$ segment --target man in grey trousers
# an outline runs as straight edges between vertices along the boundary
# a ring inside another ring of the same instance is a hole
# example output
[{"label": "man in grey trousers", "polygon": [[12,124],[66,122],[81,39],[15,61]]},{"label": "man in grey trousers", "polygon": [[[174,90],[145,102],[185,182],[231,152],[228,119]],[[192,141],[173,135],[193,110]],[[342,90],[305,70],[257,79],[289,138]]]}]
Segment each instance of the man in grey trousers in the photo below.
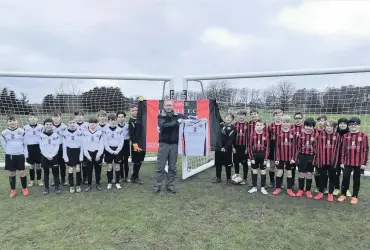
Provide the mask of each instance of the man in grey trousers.
[{"label": "man in grey trousers", "polygon": [[[179,114],[173,110],[173,101],[164,101],[164,112],[158,115],[159,146],[156,167],[156,178],[153,193],[159,193],[161,189],[162,182],[167,174],[167,180],[166,187],[168,191],[172,193],[176,193],[175,186],[175,181],[177,173],[176,165],[177,165],[178,148],[179,132],[179,127],[182,120],[186,118],[183,114]],[[166,173],[165,168],[167,160],[168,162],[168,173]]]}]

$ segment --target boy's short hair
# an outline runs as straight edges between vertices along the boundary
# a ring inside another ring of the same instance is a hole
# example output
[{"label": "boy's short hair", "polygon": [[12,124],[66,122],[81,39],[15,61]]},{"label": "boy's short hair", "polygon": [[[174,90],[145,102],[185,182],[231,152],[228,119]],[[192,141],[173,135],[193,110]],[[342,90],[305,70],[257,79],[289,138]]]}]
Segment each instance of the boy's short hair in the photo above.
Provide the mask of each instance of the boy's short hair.
[{"label": "boy's short hair", "polygon": [[355,124],[360,125],[361,123],[361,119],[357,117],[351,117],[348,122],[348,124]]},{"label": "boy's short hair", "polygon": [[98,119],[95,117],[90,117],[88,121],[90,123],[98,123]]},{"label": "boy's short hair", "polygon": [[84,112],[81,110],[77,110],[79,111],[75,111],[74,114],[75,116],[79,116],[80,115],[84,116]]},{"label": "boy's short hair", "polygon": [[53,123],[53,120],[51,118],[47,118],[45,119],[43,124],[45,125],[47,123]]},{"label": "boy's short hair", "polygon": [[322,115],[320,116],[315,120],[319,121],[322,120],[327,121],[327,116],[326,115]]},{"label": "boy's short hair", "polygon": [[284,115],[282,118],[282,122],[291,122],[291,117],[288,115]]},{"label": "boy's short hair", "polygon": [[328,120],[325,122],[325,126],[329,126],[335,128],[337,125],[337,121],[333,120]]},{"label": "boy's short hair", "polygon": [[234,114],[229,112],[229,113],[226,114],[225,117],[228,116],[230,116],[233,120],[234,118]]},{"label": "boy's short hair", "polygon": [[262,119],[258,119],[254,122],[256,123],[260,123],[264,124],[264,121]]},{"label": "boy's short hair", "polygon": [[67,121],[67,122],[74,121],[75,121],[75,116],[70,116],[68,120]]},{"label": "boy's short hair", "polygon": [[109,114],[108,117],[108,122],[110,120],[114,120],[112,121],[117,120],[117,118],[116,114]]},{"label": "boy's short hair", "polygon": [[131,109],[136,108],[138,108],[138,105],[136,104],[131,104],[129,108]]},{"label": "boy's short hair", "polygon": [[294,114],[294,118],[299,115],[300,116],[303,118],[303,113],[301,112],[297,112]]},{"label": "boy's short hair", "polygon": [[116,114],[117,118],[120,114],[123,114],[124,117],[126,117],[126,113],[123,111],[118,111]]},{"label": "boy's short hair", "polygon": [[273,112],[273,116],[277,115],[278,114],[283,114],[283,111],[280,109],[275,109]]},{"label": "boy's short hair", "polygon": [[237,114],[238,115],[245,115],[246,116],[247,115],[247,111],[243,109],[242,109],[238,111]]},{"label": "boy's short hair", "polygon": [[104,110],[100,110],[97,114],[98,118],[100,116],[105,116],[103,117],[107,116],[107,112]]},{"label": "boy's short hair", "polygon": [[57,110],[54,111],[52,116],[55,117],[61,117],[61,111]]},{"label": "boy's short hair", "polygon": [[256,109],[251,109],[250,112],[250,114],[255,113],[259,114],[259,111]]},{"label": "boy's short hair", "polygon": [[343,123],[347,124],[348,125],[349,120],[346,118],[342,118],[338,119],[338,123],[337,121],[338,124]]},{"label": "boy's short hair", "polygon": [[15,115],[11,114],[9,116],[8,114],[7,121],[16,121],[17,119]]},{"label": "boy's short hair", "polygon": [[312,118],[307,118],[304,122],[304,126],[306,126],[315,127],[316,125],[316,121]]}]

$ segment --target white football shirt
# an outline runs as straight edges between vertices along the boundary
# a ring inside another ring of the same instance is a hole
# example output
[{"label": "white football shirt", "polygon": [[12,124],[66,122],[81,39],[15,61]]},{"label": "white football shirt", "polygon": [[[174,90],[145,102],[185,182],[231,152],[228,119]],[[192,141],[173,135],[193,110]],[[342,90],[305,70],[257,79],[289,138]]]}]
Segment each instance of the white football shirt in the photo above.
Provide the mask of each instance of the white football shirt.
[{"label": "white football shirt", "polygon": [[207,151],[208,132],[207,121],[204,119],[200,120],[185,120],[182,127],[182,137],[183,151],[184,155],[189,156],[205,156]]},{"label": "white football shirt", "polygon": [[28,124],[24,126],[25,136],[25,140],[27,145],[35,145],[39,144],[39,138],[43,130],[43,126],[40,124],[30,125],[32,124]]}]

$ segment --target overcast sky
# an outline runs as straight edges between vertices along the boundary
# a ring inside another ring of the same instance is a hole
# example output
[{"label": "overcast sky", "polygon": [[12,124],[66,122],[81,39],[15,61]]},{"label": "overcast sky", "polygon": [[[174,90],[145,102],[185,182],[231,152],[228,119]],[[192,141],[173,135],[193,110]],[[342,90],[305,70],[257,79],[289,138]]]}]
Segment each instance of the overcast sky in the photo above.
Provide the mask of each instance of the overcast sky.
[{"label": "overcast sky", "polygon": [[[181,75],[214,74],[239,72],[337,67],[370,65],[370,1],[341,0],[333,1],[265,0],[131,0],[48,0],[18,1],[0,0],[0,71],[56,72],[169,75],[178,78],[176,89],[181,90]],[[32,102],[40,102],[46,93],[55,93],[61,81],[0,78],[0,86],[11,86],[17,93],[26,92]],[[78,87],[82,92],[94,86],[120,86],[125,95],[136,95],[141,94],[148,98],[159,98],[161,93],[161,83],[143,83],[76,80]],[[322,88],[328,86],[337,86],[346,83],[369,85],[369,78],[361,75],[333,77],[303,77],[296,81],[297,87],[309,87]],[[277,79],[267,81],[263,80],[231,81],[236,87],[264,87]]]}]

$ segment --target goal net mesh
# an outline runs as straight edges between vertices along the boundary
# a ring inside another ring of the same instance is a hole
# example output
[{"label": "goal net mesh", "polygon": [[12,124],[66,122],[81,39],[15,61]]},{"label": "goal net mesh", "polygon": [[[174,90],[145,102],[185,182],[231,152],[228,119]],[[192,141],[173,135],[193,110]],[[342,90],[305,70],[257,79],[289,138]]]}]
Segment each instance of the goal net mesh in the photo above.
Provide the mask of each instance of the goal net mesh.
[{"label": "goal net mesh", "polygon": [[[85,122],[91,117],[97,117],[98,110],[104,110],[108,113],[115,113],[118,111],[125,111],[127,115],[126,122],[129,120],[129,109],[130,105],[136,103],[138,98],[143,97],[146,99],[162,99],[164,81],[119,80],[99,80],[77,79],[78,80],[60,79],[24,78],[12,78],[0,77],[0,111],[1,115],[0,124],[1,131],[7,127],[7,115],[14,113],[17,117],[21,128],[27,124],[29,111],[35,113],[39,119],[39,123],[43,123],[44,119],[50,117],[54,110],[60,110],[62,113],[62,122],[66,123],[66,120],[76,111],[82,110],[85,114]],[[146,158],[151,160],[156,159],[156,153],[148,153]],[[0,162],[4,164],[4,153],[1,146],[0,153]],[[164,93],[169,93],[169,84],[165,84],[166,88]]]},{"label": "goal net mesh", "polygon": [[[370,73],[354,73],[352,74],[322,75],[283,77],[220,80],[202,81],[204,86],[204,95],[202,92],[199,82],[189,81],[188,88],[188,100],[195,100],[203,98],[215,99],[219,106],[222,118],[228,111],[233,113],[237,120],[237,111],[241,109],[247,110],[248,114],[250,110],[255,108],[259,110],[259,116],[269,124],[273,121],[272,111],[278,108],[290,115],[292,119],[295,112],[302,112],[304,118],[311,117],[315,119],[321,115],[325,115],[330,119],[337,120],[340,118],[349,118],[353,116],[358,116],[361,120],[361,130],[370,134]],[[193,169],[208,163],[213,159],[214,154],[210,153],[208,157],[189,157],[188,162],[188,168]],[[247,119],[250,119],[249,114]]]}]

